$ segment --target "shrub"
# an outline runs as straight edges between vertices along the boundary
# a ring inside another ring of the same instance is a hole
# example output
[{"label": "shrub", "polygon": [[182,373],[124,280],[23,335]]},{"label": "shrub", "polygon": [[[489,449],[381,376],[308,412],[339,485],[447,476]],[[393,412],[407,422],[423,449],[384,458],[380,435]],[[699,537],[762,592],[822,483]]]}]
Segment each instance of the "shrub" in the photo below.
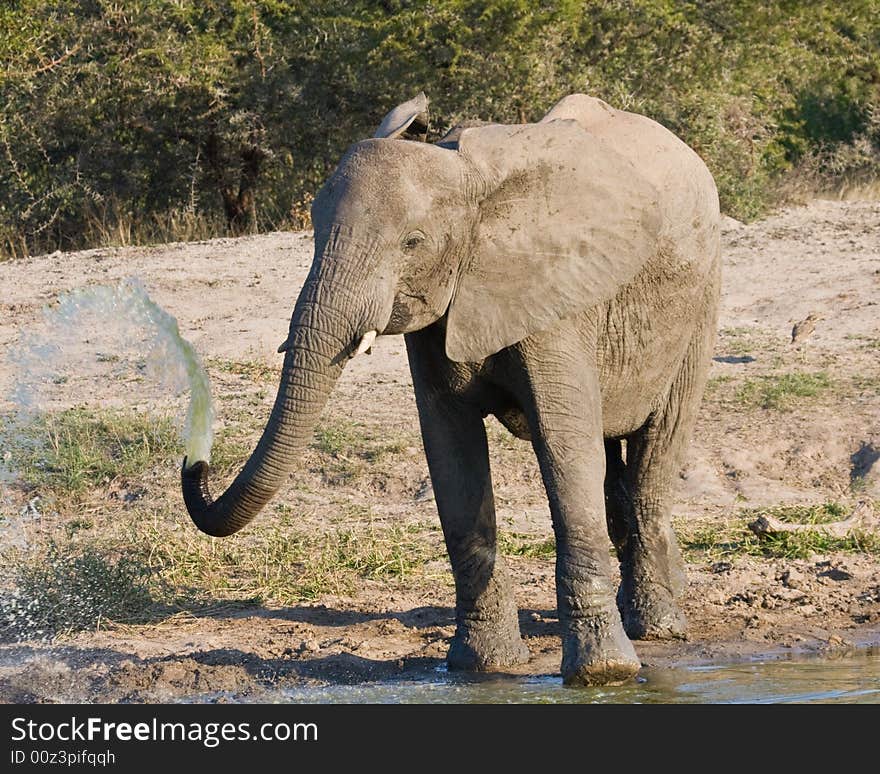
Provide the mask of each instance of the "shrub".
[{"label": "shrub", "polygon": [[388,108],[424,89],[432,99],[434,138],[462,117],[519,122],[536,119],[568,91],[585,91],[663,122],[701,153],[718,181],[723,208],[735,217],[754,218],[772,204],[786,176],[814,162],[824,188],[853,173],[876,176],[879,138],[876,116],[880,105],[880,10],[877,0],[765,3],[758,0],[631,0],[534,3],[523,0],[390,0],[383,2],[260,0],[168,0],[113,2],[106,0],[18,0],[0,9],[0,248],[6,255],[100,244],[190,238],[307,224],[308,201],[347,145],[370,134]]}]

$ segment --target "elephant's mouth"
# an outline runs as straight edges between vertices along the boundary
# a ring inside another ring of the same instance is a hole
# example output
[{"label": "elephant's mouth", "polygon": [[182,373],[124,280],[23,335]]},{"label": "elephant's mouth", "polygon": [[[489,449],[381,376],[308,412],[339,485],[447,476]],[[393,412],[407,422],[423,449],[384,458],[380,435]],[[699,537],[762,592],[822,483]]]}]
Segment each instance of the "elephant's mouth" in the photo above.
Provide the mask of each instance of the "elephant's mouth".
[{"label": "elephant's mouth", "polygon": [[411,309],[407,305],[402,298],[396,298],[393,305],[389,322],[386,331],[394,331],[405,330],[414,319]]}]

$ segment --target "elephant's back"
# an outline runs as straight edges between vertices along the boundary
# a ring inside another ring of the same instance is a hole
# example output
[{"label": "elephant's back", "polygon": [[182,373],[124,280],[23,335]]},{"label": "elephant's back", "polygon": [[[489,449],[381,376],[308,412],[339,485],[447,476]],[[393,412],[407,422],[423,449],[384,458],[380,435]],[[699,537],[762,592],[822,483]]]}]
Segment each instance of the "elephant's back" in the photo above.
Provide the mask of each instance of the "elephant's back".
[{"label": "elephant's back", "polygon": [[667,128],[646,116],[613,108],[601,99],[581,94],[573,94],[562,99],[542,118],[542,123],[557,120],[575,120],[586,130],[633,163],[638,171],[660,190],[672,185],[689,183],[715,191],[714,180],[704,162],[694,150]]},{"label": "elephant's back", "polygon": [[629,160],[637,172],[650,182],[658,192],[661,213],[667,225],[667,231],[679,239],[686,238],[684,230],[693,231],[695,226],[717,231],[719,214],[717,190],[712,175],[697,153],[673,133],[657,122],[645,116],[616,109],[599,99],[582,94],[572,94],[560,100],[541,121],[546,122],[557,120],[575,120],[587,131],[611,150]]}]

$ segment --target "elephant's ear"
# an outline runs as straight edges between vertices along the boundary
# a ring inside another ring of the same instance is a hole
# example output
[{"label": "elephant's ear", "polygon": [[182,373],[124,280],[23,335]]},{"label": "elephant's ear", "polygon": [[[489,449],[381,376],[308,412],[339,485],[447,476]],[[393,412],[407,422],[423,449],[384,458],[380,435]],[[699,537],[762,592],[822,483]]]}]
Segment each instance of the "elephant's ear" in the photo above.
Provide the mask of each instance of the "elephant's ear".
[{"label": "elephant's ear", "polygon": [[451,360],[469,362],[480,360],[579,311],[612,297],[656,253],[660,226],[656,189],[640,175],[629,161],[571,120],[515,126],[494,125],[464,130],[458,139],[458,150],[475,168],[481,218],[469,262],[463,267],[447,316],[446,351]]},{"label": "elephant's ear", "polygon": [[428,99],[422,91],[418,96],[396,107],[387,114],[374,134],[374,138],[403,139],[425,141],[429,124],[428,119]]}]

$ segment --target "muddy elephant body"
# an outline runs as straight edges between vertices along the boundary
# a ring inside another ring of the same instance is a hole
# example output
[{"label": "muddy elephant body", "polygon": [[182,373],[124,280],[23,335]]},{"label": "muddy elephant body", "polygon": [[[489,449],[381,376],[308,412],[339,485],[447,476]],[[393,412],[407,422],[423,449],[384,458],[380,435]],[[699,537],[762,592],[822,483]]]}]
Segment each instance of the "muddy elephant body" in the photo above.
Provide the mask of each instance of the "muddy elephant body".
[{"label": "muddy elephant body", "polygon": [[[630,638],[683,637],[686,624],[678,603],[685,581],[670,514],[672,490],[699,405],[714,341],[720,281],[718,201],[713,179],[697,155],[661,125],[580,94],[564,98],[538,124],[456,127],[436,145],[423,143],[427,103],[422,95],[389,113],[374,138],[351,147],[314,202],[315,261],[293,313],[278,397],[260,444],[230,488],[215,502],[207,491],[207,463],[183,465],[183,494],[195,524],[210,534],[229,534],[247,523],[279,487],[300,449],[307,443],[327,395],[347,359],[366,347],[376,333],[405,335],[425,450],[455,580],[457,629],[448,654],[449,667],[484,670],[504,667],[527,660],[510,583],[498,545],[484,418],[493,413],[511,432],[533,444],[548,497],[557,545],[557,596],[563,647],[562,674],[567,683],[596,684],[621,681],[640,668]],[[609,534],[621,563],[618,585],[608,548]]]}]

